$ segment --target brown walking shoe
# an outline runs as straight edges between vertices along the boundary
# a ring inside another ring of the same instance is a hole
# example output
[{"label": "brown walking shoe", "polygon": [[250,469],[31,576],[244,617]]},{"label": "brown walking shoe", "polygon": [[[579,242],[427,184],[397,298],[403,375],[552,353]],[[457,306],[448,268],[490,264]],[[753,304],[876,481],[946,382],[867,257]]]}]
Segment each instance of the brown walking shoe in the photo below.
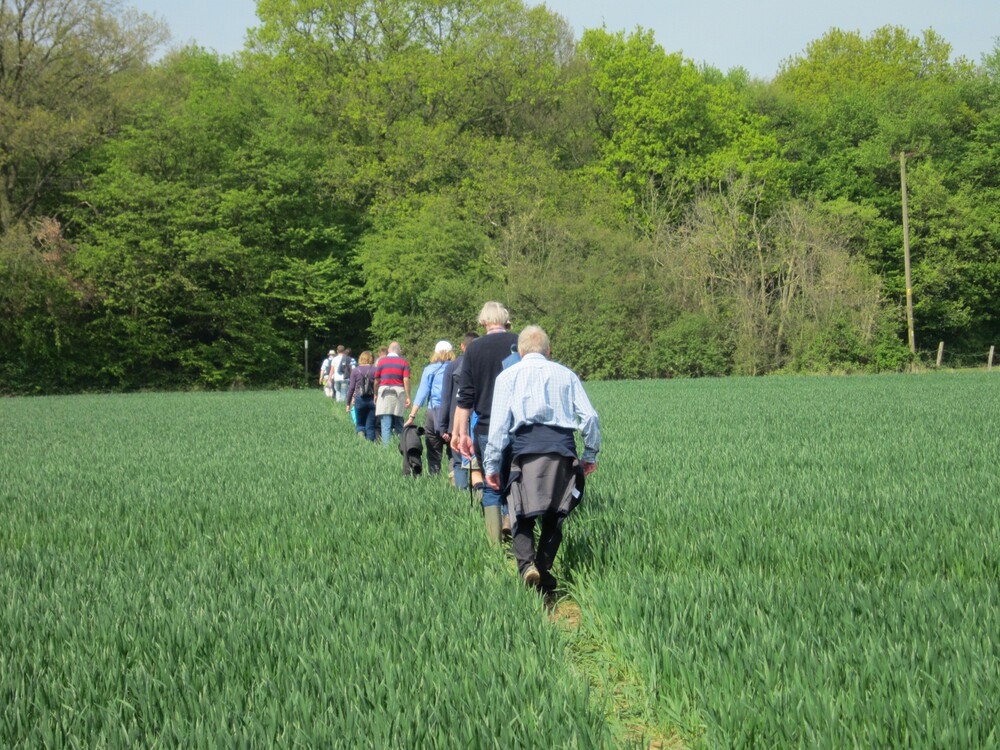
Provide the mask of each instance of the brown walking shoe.
[{"label": "brown walking shoe", "polygon": [[540,574],[537,568],[532,564],[527,567],[522,575],[522,579],[525,585],[529,587],[536,587],[540,581]]}]

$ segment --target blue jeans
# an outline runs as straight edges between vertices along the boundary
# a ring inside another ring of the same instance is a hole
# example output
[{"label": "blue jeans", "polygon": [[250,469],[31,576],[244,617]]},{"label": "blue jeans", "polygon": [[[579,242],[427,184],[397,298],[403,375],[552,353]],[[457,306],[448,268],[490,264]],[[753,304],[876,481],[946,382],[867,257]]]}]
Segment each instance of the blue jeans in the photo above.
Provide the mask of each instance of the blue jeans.
[{"label": "blue jeans", "polygon": [[390,414],[385,414],[381,416],[381,432],[383,445],[388,446],[390,442],[391,434],[394,433],[398,435],[401,434],[403,423],[402,417],[398,417]]},{"label": "blue jeans", "polygon": [[346,402],[346,398],[349,384],[349,381],[345,380],[341,380],[339,381],[334,381],[334,388],[337,402]]},{"label": "blue jeans", "polygon": [[374,398],[370,396],[355,396],[354,401],[354,406],[356,417],[356,432],[363,433],[368,440],[374,442],[376,439],[376,423]]},{"label": "blue jeans", "polygon": [[[507,511],[507,506],[503,496],[500,492],[491,488],[484,482],[483,489],[482,503],[483,507],[500,506],[502,515],[506,515]],[[483,459],[488,441],[488,435],[484,434],[475,435],[476,440],[477,454],[481,466],[483,466]],[[505,471],[501,470],[501,488],[504,479]]]},{"label": "blue jeans", "polygon": [[456,489],[463,490],[468,489],[470,470],[462,467],[462,455],[456,452],[451,459],[451,466],[454,476],[454,485]]}]

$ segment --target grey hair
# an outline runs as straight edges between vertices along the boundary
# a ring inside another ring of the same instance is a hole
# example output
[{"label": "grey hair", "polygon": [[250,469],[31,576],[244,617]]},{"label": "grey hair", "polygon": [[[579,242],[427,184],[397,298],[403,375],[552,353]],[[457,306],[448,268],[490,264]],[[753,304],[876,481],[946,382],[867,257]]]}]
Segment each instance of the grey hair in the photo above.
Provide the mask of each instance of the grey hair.
[{"label": "grey hair", "polygon": [[509,312],[500,302],[491,301],[484,304],[478,319],[479,323],[485,326],[494,325],[506,326],[510,321]]},{"label": "grey hair", "polygon": [[389,352],[397,355],[401,354],[401,345],[397,342],[391,342],[388,348]]},{"label": "grey hair", "polygon": [[550,349],[550,341],[546,332],[540,326],[532,325],[523,329],[519,335],[518,340],[518,351],[522,356],[532,353],[538,353],[548,356]]}]

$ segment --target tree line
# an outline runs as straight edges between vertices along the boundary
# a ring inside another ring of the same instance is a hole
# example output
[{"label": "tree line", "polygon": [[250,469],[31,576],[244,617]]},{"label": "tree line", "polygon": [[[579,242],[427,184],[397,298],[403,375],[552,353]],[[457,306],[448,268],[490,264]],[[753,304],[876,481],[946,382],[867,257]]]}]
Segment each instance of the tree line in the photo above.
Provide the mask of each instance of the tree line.
[{"label": "tree line", "polygon": [[949,44],[936,34],[886,26],[868,35],[832,29],[765,80],[693,63],[657,44],[651,32],[590,29],[577,40],[563,17],[517,0],[261,0],[243,52],[230,57],[188,46],[151,61],[167,35],[161,24],[112,0],[0,0],[0,391],[10,393],[113,389],[301,385],[304,340],[310,340],[314,370],[329,346],[401,341],[415,359],[441,338],[456,339],[473,324],[483,299],[503,299],[518,323],[536,322],[551,332],[556,357],[588,378],[637,378],[810,371],[887,371],[908,366],[899,155],[906,154],[917,346],[979,354],[1000,338],[1000,45],[980,62],[953,58]]}]

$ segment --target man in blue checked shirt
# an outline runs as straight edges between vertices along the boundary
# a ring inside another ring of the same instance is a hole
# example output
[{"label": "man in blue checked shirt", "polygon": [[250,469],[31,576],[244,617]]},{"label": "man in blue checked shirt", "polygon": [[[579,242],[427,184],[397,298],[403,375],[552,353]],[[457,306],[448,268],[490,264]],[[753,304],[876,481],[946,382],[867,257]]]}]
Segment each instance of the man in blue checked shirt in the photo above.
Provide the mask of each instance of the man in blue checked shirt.
[{"label": "man in blue checked shirt", "polygon": [[[577,375],[567,368],[549,360],[550,346],[547,334],[539,326],[529,326],[520,333],[517,346],[522,361],[499,374],[495,383],[487,448],[484,453],[484,470],[489,486],[499,490],[502,453],[510,445],[512,458],[509,482],[508,511],[512,522],[513,548],[523,582],[550,596],[555,592],[556,580],[550,571],[562,538],[562,523],[582,498],[584,478],[594,472],[601,441],[599,419],[589,400]],[[574,436],[576,430],[581,432],[585,449],[578,460]],[[533,538],[537,520],[540,526],[537,548]]]}]

